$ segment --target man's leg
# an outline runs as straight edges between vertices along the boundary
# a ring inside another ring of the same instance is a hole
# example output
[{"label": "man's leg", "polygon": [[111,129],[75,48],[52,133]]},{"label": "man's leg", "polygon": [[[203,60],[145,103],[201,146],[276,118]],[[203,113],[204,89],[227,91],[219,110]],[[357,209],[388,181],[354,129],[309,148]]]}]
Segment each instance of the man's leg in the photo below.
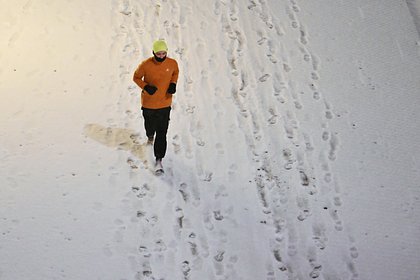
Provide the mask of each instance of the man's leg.
[{"label": "man's leg", "polygon": [[156,138],[154,144],[154,153],[157,160],[160,159],[164,158],[164,157],[166,153],[167,145],[167,141],[166,137],[169,124],[170,116],[170,112],[171,108],[169,107],[167,108],[159,109],[156,113]]},{"label": "man's leg", "polygon": [[142,108],[144,120],[144,125],[146,133],[146,136],[150,139],[154,137],[156,130],[155,110],[148,109],[144,108]]}]

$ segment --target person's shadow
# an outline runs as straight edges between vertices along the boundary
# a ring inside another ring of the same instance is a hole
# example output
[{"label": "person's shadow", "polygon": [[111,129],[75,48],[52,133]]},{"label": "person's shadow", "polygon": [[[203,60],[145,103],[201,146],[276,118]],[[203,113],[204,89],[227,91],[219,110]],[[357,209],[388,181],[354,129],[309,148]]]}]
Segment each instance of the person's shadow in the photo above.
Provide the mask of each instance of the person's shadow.
[{"label": "person's shadow", "polygon": [[142,144],[138,142],[138,136],[135,131],[129,129],[119,128],[106,127],[96,124],[87,124],[84,128],[84,135],[106,146],[113,148],[122,149],[128,151],[143,162],[147,161],[146,152],[146,143]]}]

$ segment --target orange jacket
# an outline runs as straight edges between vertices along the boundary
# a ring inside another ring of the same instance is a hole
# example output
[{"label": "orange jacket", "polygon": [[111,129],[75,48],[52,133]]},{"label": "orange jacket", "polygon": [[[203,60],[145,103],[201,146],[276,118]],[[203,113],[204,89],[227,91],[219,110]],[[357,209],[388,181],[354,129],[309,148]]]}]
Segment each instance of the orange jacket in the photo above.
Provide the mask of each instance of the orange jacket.
[{"label": "orange jacket", "polygon": [[157,62],[154,57],[150,57],[141,63],[136,70],[133,77],[134,82],[142,89],[148,84],[157,87],[157,91],[153,95],[149,95],[146,91],[142,90],[141,97],[141,101],[142,107],[150,109],[158,109],[170,107],[172,103],[172,94],[168,94],[167,91],[170,83],[177,83],[179,71],[177,61],[168,57],[162,62]]}]

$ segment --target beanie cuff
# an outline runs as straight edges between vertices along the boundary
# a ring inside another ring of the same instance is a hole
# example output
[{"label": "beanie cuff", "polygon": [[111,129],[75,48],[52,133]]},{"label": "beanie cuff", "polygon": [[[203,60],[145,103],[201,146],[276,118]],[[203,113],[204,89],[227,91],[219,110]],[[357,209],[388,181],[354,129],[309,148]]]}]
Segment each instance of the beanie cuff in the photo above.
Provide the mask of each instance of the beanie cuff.
[{"label": "beanie cuff", "polygon": [[163,51],[167,52],[168,49],[165,41],[161,40],[158,40],[153,43],[153,52],[155,53]]}]

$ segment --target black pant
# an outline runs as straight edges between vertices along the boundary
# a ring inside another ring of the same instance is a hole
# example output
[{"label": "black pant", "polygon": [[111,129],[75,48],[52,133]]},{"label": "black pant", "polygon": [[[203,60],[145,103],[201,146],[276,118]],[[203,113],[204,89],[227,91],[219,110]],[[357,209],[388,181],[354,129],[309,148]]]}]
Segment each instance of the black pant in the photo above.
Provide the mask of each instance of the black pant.
[{"label": "black pant", "polygon": [[155,136],[154,147],[154,154],[157,159],[161,159],[165,157],[167,146],[167,142],[166,138],[168,126],[169,126],[170,114],[171,106],[166,108],[158,109],[152,109],[142,108],[144,120],[144,124],[146,132],[147,138]]}]

